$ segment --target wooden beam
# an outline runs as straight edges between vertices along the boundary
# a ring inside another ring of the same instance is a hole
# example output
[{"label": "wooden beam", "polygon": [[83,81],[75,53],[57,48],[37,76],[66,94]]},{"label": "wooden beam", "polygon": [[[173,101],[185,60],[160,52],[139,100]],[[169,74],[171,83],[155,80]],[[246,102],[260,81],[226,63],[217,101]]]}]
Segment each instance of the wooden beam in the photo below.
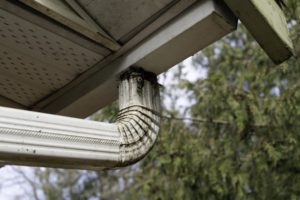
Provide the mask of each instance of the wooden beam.
[{"label": "wooden beam", "polygon": [[231,9],[247,28],[257,41],[260,45],[273,61],[275,64],[279,64],[283,62],[293,55],[293,46],[290,38],[289,33],[287,26],[286,19],[283,12],[276,2],[275,0],[243,0],[243,3],[239,0],[224,0]]}]

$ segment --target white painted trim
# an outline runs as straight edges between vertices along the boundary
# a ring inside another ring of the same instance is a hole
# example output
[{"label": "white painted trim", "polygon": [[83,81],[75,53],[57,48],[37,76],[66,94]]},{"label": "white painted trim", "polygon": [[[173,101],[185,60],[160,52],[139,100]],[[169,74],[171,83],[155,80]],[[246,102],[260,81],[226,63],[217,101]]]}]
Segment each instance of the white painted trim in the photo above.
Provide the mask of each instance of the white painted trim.
[{"label": "white painted trim", "polygon": [[104,61],[93,67],[93,69],[88,71],[73,81],[65,87],[61,89],[55,93],[37,103],[32,109],[39,111],[44,107],[50,104],[54,100],[76,85],[89,76],[93,74],[97,71],[113,62],[116,59],[122,56],[127,52],[135,47],[137,44],[142,43],[143,40],[148,37],[165,24],[169,22],[175,17],[177,16],[189,7],[190,7],[198,0],[181,0],[170,8],[157,19],[150,24],[141,31],[123,46],[116,52],[106,57]]},{"label": "white painted trim", "polygon": [[237,19],[221,1],[207,0],[199,1],[149,37],[127,53],[116,59],[101,62],[89,70],[65,87],[45,100],[37,104],[33,109],[49,113],[57,113],[63,115],[79,117],[85,117],[116,99],[117,93],[117,77],[125,70],[132,66],[138,66],[158,74],[163,72],[189,56],[200,50],[236,29]]}]

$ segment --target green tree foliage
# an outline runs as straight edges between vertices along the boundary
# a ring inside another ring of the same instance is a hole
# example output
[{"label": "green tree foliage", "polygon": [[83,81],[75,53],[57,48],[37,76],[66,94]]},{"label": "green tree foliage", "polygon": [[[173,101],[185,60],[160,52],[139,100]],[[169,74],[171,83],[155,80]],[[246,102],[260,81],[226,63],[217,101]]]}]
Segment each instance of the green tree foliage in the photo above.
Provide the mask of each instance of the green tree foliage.
[{"label": "green tree foliage", "polygon": [[[104,199],[203,199],[207,200],[228,199],[300,199],[300,78],[300,59],[293,58],[277,67],[271,62],[241,24],[237,31],[194,56],[193,61],[194,67],[205,67],[208,71],[207,78],[191,82],[182,79],[180,70],[175,75],[179,82],[173,88],[183,90],[194,103],[189,110],[190,120],[179,120],[175,118],[180,115],[175,106],[170,109],[164,109],[163,115],[168,117],[162,120],[160,136],[157,143],[148,156],[136,165],[119,170],[103,172],[66,171],[47,169],[37,169],[36,174],[39,178],[40,190],[47,199],[58,199],[62,197],[73,199],[88,199],[92,197]],[[287,16],[292,36],[296,49],[296,53],[300,55],[300,0],[288,0],[287,5]],[[116,105],[111,109],[107,108],[96,115],[95,119],[105,119],[112,120],[116,113]],[[168,96],[168,91],[161,92],[163,97]]]}]

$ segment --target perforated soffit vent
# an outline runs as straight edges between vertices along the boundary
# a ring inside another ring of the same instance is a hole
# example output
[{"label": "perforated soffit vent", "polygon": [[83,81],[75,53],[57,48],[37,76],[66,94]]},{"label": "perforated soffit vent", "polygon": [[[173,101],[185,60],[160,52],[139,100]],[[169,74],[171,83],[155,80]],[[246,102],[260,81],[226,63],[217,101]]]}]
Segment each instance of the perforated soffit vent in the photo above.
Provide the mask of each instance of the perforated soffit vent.
[{"label": "perforated soffit vent", "polygon": [[19,0],[23,3],[27,5],[49,17],[59,22],[81,34],[90,39],[113,51],[119,50],[120,45],[104,32],[85,12],[74,0],[50,0],[52,1],[46,0]]},{"label": "perforated soffit vent", "polygon": [[98,62],[103,59],[103,56],[66,39],[34,24],[10,13],[0,8],[0,76],[1,80],[0,85],[0,95],[5,97],[25,106],[29,107],[46,96],[62,87],[83,72],[91,67]]}]

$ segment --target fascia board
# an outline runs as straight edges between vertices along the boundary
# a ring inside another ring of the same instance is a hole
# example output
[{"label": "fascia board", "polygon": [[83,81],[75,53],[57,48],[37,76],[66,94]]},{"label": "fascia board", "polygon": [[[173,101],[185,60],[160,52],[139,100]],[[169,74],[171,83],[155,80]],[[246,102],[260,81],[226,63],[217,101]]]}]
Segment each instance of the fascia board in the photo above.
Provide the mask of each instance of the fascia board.
[{"label": "fascia board", "polygon": [[116,99],[117,95],[117,77],[131,66],[138,66],[155,73],[160,74],[184,59],[202,49],[236,29],[237,20],[228,8],[221,1],[206,0],[198,2],[156,32],[127,53],[110,63],[105,63],[105,66],[96,66],[97,70],[92,73],[87,72],[88,76],[84,74],[72,83],[69,84],[67,89],[55,99],[41,108],[38,108],[39,111],[49,113],[56,113],[62,115],[78,117],[83,118],[87,116]]}]

